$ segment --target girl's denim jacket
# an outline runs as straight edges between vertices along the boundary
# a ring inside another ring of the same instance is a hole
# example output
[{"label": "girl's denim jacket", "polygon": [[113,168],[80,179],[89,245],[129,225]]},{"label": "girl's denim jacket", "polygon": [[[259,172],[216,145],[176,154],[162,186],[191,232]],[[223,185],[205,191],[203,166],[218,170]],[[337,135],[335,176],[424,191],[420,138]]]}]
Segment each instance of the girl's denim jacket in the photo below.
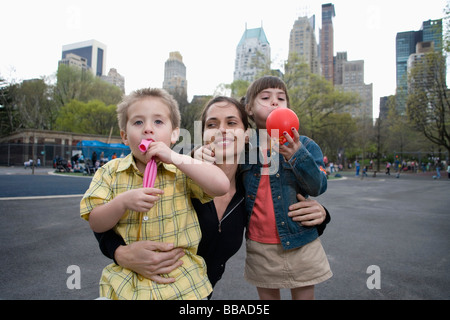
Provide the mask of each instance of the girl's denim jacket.
[{"label": "girl's denim jacket", "polygon": [[[269,168],[270,184],[277,228],[281,243],[285,250],[297,248],[315,240],[318,236],[317,227],[304,227],[298,222],[293,221],[291,217],[288,217],[288,207],[293,204],[298,202],[297,193],[301,193],[306,198],[309,196],[317,196],[325,192],[327,188],[327,178],[326,174],[323,170],[324,165],[322,152],[319,146],[311,139],[305,136],[300,136],[300,141],[302,145],[289,161],[286,161],[282,155],[274,152],[269,156],[270,166]],[[249,217],[249,221],[255,201],[262,170],[262,165],[258,150],[250,149],[246,156],[246,162],[240,166],[240,173],[245,190],[246,209]]]}]

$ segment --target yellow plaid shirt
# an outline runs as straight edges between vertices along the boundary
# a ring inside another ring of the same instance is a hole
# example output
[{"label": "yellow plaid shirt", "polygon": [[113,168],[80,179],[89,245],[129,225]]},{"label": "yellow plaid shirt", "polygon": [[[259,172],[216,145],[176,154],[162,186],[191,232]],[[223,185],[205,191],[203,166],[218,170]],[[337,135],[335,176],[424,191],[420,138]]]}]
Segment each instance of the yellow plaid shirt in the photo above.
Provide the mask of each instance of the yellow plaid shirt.
[{"label": "yellow plaid shirt", "polygon": [[[173,165],[159,163],[155,184],[155,188],[162,189],[164,193],[156,204],[150,211],[143,213],[127,210],[115,227],[115,231],[122,236],[127,244],[140,240],[150,240],[160,242],[173,243],[175,247],[183,247],[186,254],[182,257],[183,265],[166,276],[177,279],[173,284],[159,284],[143,277],[130,270],[117,265],[113,263],[104,268],[100,282],[100,296],[112,299],[202,299],[206,297],[213,291],[207,276],[205,261],[196,254],[201,237],[201,232],[197,217],[191,202],[191,198],[197,198],[204,202],[211,201],[211,197],[204,193],[202,189]],[[143,175],[137,168],[132,154],[124,158],[112,160],[99,169],[95,174],[89,188],[80,203],[80,212],[83,219],[88,220],[90,212],[97,206],[106,203],[122,192],[137,188],[142,188],[143,180]]]}]

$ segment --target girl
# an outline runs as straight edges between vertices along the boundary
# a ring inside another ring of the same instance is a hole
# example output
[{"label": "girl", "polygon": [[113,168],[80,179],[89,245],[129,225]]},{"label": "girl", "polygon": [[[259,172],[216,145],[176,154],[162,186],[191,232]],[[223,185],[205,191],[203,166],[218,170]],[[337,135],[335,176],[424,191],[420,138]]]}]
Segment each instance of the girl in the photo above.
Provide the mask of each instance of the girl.
[{"label": "girl", "polygon": [[301,193],[306,199],[309,195],[317,196],[325,192],[327,185],[326,175],[320,168],[324,166],[322,152],[315,142],[304,136],[300,136],[296,129],[292,127],[293,139],[287,132],[283,133],[287,141],[285,145],[275,146],[266,132],[266,120],[269,114],[277,108],[289,108],[289,98],[285,84],[280,78],[267,76],[254,81],[247,90],[246,99],[246,111],[258,128],[257,139],[254,143],[258,149],[257,163],[247,163],[242,165],[242,176],[245,189],[246,208],[249,215],[249,225],[247,231],[247,253],[245,271],[246,280],[257,287],[260,299],[280,299],[280,288],[291,288],[292,299],[314,299],[314,285],[330,278],[332,274],[324,251],[318,236],[317,228],[304,226],[289,219],[288,212],[289,205],[296,202],[296,194]]}]

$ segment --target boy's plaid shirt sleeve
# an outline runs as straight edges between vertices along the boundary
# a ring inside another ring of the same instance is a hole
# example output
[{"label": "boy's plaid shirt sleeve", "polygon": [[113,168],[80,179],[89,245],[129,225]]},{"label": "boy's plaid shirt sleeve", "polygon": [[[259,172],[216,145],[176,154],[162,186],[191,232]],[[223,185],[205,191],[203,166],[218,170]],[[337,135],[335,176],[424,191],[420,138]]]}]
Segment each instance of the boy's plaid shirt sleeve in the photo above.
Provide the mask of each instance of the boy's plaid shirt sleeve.
[{"label": "boy's plaid shirt sleeve", "polygon": [[113,179],[113,177],[108,170],[105,169],[105,167],[100,167],[96,172],[88,189],[84,195],[80,203],[80,214],[82,219],[89,220],[89,214],[96,206],[104,204],[108,202],[112,199],[112,194],[110,186]]}]

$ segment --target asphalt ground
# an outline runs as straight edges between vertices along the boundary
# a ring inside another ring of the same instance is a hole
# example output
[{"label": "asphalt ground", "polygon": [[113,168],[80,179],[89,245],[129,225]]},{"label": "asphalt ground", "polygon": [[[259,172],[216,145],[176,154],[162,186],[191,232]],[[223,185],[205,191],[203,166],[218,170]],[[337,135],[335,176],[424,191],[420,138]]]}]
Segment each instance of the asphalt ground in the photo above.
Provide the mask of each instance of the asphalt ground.
[{"label": "asphalt ground", "polygon": [[[431,174],[402,174],[399,179],[379,173],[376,177],[355,178],[352,173],[345,173],[344,179],[329,180],[328,191],[317,199],[330,211],[332,219],[321,239],[333,272],[333,277],[325,282],[316,286],[316,300],[446,300],[450,298],[450,183],[445,172],[440,180],[433,179]],[[0,167],[0,300],[91,300],[98,297],[98,281],[102,270],[110,261],[102,255],[87,222],[79,217],[79,203],[82,195],[89,185],[91,177],[74,177],[48,174],[50,168],[38,168],[32,176],[31,169]],[[225,274],[214,290],[213,300],[258,300],[256,289],[244,280],[245,244],[241,249],[227,264]],[[286,290],[282,290],[282,298],[289,299],[291,294]]]}]

